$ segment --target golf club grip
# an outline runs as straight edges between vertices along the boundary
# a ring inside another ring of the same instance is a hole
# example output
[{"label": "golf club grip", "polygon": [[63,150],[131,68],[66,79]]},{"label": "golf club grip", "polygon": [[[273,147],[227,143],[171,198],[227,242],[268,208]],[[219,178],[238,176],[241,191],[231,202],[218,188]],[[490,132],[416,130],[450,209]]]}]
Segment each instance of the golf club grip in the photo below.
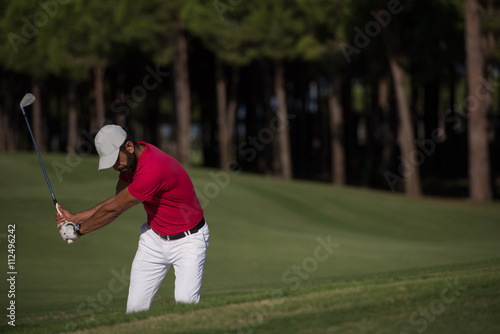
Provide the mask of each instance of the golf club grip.
[{"label": "golf club grip", "polygon": [[[56,211],[62,216],[61,212],[60,212],[58,203],[56,201],[55,205]],[[70,239],[68,239],[67,242],[69,245],[73,243],[74,242]]]}]

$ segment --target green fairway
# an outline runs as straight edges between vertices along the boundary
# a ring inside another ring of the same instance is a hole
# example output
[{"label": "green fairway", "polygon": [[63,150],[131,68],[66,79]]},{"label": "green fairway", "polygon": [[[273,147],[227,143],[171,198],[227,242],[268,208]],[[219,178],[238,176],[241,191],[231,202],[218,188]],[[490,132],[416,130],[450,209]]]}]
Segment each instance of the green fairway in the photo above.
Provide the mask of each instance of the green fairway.
[{"label": "green fairway", "polygon": [[[229,174],[214,170],[193,168],[189,170],[203,206],[211,235],[200,304],[196,305],[175,305],[173,298],[173,272],[169,272],[153,303],[150,311],[133,315],[124,315],[128,288],[128,275],[137,244],[139,228],[146,220],[142,206],[133,208],[107,227],[86,236],[69,246],[62,241],[55,226],[52,200],[35,153],[0,154],[0,167],[4,175],[0,182],[0,252],[4,262],[1,290],[3,310],[0,332],[51,333],[79,330],[98,333],[422,333],[499,333],[500,326],[495,318],[500,312],[500,208],[499,202],[479,205],[462,200],[427,198],[416,200],[396,194],[307,182],[289,182],[248,174]],[[75,211],[86,209],[113,195],[118,174],[112,170],[97,172],[97,158],[44,154],[43,158],[57,198],[63,207]],[[8,298],[8,227],[15,224],[15,298]],[[15,329],[8,325],[8,308],[10,300],[15,300],[16,311]]]}]

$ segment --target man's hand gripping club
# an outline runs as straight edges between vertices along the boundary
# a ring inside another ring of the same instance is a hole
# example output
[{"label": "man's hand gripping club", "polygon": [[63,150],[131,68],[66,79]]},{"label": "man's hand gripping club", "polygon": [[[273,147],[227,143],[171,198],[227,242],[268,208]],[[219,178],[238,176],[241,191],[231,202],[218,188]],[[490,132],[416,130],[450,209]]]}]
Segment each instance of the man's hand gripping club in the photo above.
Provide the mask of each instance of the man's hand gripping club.
[{"label": "man's hand gripping club", "polygon": [[[55,219],[57,224],[57,228],[60,230],[61,238],[69,244],[73,243],[73,239],[79,238],[79,235],[77,233],[77,228],[76,224],[66,219],[65,216],[71,217],[72,215],[70,211],[62,209],[59,205],[56,206],[57,212],[55,215]],[[61,209],[64,210],[65,215],[61,214]]]}]

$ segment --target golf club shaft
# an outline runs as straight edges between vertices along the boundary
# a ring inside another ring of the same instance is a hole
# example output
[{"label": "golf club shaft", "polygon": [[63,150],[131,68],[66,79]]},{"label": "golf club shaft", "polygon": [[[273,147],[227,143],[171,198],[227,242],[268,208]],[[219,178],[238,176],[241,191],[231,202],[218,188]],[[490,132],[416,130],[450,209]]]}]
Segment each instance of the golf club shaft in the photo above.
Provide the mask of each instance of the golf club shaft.
[{"label": "golf club shaft", "polygon": [[41,157],[32,131],[28,120],[23,108],[22,107],[24,117],[34,145],[37,155],[43,171],[47,184],[51,193],[54,205],[56,205],[57,201],[54,193],[52,188]]},{"label": "golf club shaft", "polygon": [[[52,196],[53,202],[58,213],[61,214],[58,205],[55,195],[52,188],[41,157],[30,125],[23,107],[21,107],[27,126],[33,142],[37,155],[43,171],[45,178],[51,194]],[[66,243],[71,244],[74,242],[70,239],[68,239]]]}]

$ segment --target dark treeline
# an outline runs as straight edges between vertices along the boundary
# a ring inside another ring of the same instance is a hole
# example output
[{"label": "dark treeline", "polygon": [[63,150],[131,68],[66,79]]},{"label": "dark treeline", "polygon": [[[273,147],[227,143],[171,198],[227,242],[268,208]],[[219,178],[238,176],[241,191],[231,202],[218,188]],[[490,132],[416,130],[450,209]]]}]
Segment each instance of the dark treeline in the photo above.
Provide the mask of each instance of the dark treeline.
[{"label": "dark treeline", "polygon": [[43,151],[66,152],[83,156],[93,152],[93,137],[101,126],[110,123],[122,125],[138,139],[153,143],[174,156],[183,164],[199,164],[228,171],[241,170],[292,179],[305,179],[399,191],[415,196],[430,194],[450,196],[468,196],[477,201],[487,201],[495,196],[495,180],[500,179],[500,94],[498,34],[500,30],[500,0],[436,0],[424,2],[388,0],[319,0],[315,1],[253,0],[121,1],[117,3],[76,0],[0,1],[1,16],[0,21],[0,151],[30,150],[32,145],[18,105],[24,94],[31,92],[37,99],[28,112],[39,148]]}]

